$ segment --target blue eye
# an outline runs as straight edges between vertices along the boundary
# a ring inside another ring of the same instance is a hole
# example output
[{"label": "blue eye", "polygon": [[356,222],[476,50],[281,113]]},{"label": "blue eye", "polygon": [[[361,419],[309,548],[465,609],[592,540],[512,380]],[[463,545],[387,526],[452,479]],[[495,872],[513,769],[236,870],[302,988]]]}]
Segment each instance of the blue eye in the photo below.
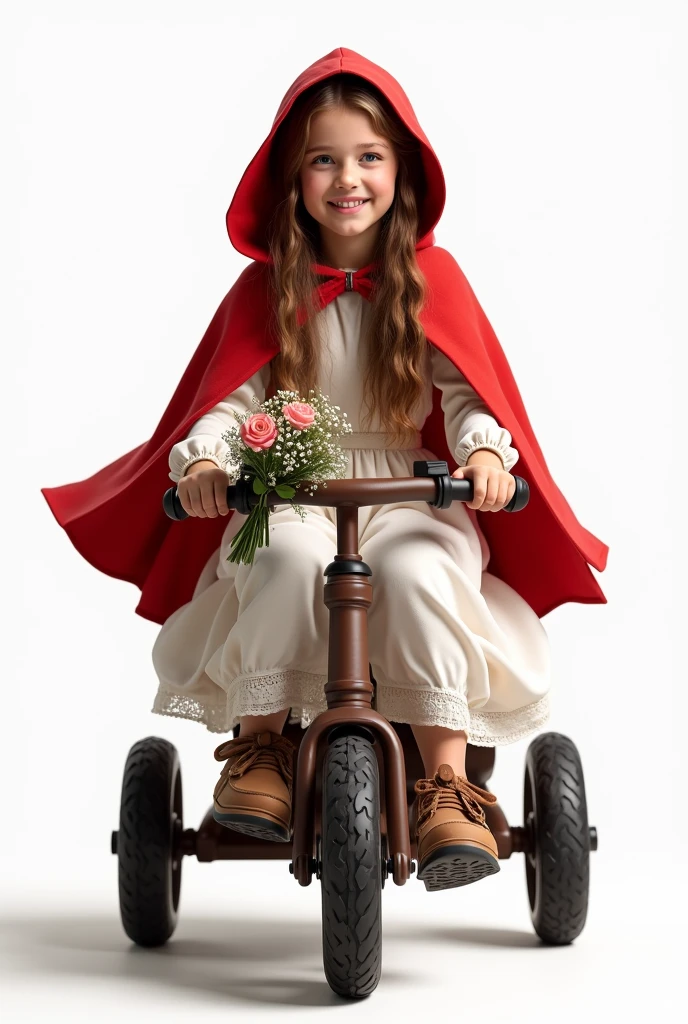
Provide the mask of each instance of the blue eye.
[{"label": "blue eye", "polygon": [[[373,162],[378,161],[382,159],[378,154],[372,153],[365,153],[361,159],[365,157],[370,156],[375,157]],[[318,162],[324,159],[331,159],[328,155],[323,155],[313,160],[313,164],[318,164]]]}]

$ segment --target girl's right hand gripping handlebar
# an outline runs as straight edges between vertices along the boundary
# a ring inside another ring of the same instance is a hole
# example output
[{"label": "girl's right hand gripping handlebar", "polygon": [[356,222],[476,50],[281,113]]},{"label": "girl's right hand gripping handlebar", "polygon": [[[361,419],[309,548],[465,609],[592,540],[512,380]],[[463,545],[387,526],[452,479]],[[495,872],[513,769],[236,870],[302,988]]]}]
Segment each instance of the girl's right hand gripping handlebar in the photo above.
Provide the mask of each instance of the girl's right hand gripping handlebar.
[{"label": "girl's right hand gripping handlebar", "polygon": [[[473,499],[473,484],[471,480],[452,478],[446,461],[414,461],[414,477],[332,479],[311,494],[306,481],[297,490],[292,500],[298,504],[331,507],[342,505],[356,505],[361,506],[402,501],[424,501],[438,508],[448,508],[454,500],[469,502]],[[244,466],[236,483],[227,487],[227,502],[229,507],[247,516],[260,497],[253,490],[252,468]],[[529,488],[526,479],[515,476],[516,487],[512,500],[500,511],[513,512],[522,510],[529,501]],[[171,487],[163,495],[163,508],[168,517],[174,520],[182,520],[188,517],[177,495],[176,487]],[[268,505],[285,504],[285,499],[273,492],[267,495]],[[249,480],[243,479],[248,472]]]}]

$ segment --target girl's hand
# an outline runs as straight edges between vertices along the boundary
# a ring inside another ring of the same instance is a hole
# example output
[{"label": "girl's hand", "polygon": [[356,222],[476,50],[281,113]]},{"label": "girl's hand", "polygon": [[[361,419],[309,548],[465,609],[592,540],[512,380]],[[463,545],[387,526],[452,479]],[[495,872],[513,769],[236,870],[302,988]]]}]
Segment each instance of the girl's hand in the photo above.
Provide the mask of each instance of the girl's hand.
[{"label": "girl's hand", "polygon": [[466,503],[469,507],[477,510],[497,512],[504,508],[512,498],[516,487],[515,479],[511,473],[494,465],[475,463],[458,468],[451,474],[453,478],[463,478],[472,480],[473,484],[474,496],[473,501]]},{"label": "girl's hand", "polygon": [[227,473],[210,460],[200,460],[190,465],[186,473],[177,483],[177,494],[184,509],[188,515],[203,518],[215,518],[219,515],[226,515],[230,512],[227,503],[227,488],[229,484],[229,478]]}]

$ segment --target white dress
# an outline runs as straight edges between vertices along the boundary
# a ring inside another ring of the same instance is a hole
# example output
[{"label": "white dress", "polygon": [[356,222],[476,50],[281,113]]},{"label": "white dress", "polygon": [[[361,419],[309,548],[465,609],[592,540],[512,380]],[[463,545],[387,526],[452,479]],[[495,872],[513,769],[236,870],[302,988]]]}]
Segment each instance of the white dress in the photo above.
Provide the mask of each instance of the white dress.
[{"label": "white dress", "polygon": [[[514,590],[486,570],[490,552],[479,525],[480,514],[457,501],[444,511],[422,502],[401,502],[359,508],[360,555],[372,570],[373,602],[369,610],[369,658],[376,684],[374,707],[390,721],[465,729],[471,744],[493,746],[511,743],[540,728],[549,717],[550,662],[548,638],[538,616]],[[153,663],[160,682],[152,712],[200,721],[212,732],[230,732],[241,716],[273,713],[290,706],[289,721],[306,727],[326,706],[328,610],[323,601],[324,569],[336,552],[336,511],[329,507],[308,507],[304,522],[286,502],[270,515],[270,547],[258,548],[251,566],[227,561],[231,540],[247,517],[233,512],[219,547],[202,571],[191,600],[166,619],[153,647]],[[432,384],[441,390],[448,445],[461,467],[475,448],[489,448],[500,453],[507,470],[519,459],[508,431],[500,427],[465,379],[441,352],[428,343],[426,389],[413,416],[419,431],[413,448],[391,449],[376,416],[365,434],[360,429],[366,356],[363,327],[372,307],[358,292],[344,292],[318,314],[324,350],[318,386],[346,413],[355,433],[338,439],[349,455],[347,478],[413,476],[413,460],[435,460],[438,455],[421,446],[420,429],[432,408]],[[191,463],[205,457],[226,468],[228,449],[220,434],[237,422],[230,413],[251,411],[253,395],[263,402],[270,378],[270,363],[193,425],[188,437],[170,450],[170,477],[176,484]]]}]

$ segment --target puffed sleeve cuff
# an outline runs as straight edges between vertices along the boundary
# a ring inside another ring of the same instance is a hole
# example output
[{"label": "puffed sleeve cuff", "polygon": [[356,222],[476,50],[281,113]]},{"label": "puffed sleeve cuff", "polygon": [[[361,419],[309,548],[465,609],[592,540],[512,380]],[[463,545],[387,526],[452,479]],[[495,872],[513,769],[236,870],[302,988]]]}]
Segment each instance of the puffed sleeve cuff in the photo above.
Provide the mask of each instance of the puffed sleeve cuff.
[{"label": "puffed sleeve cuff", "polygon": [[488,426],[484,429],[478,429],[468,432],[457,445],[455,453],[457,464],[461,467],[465,466],[470,455],[478,449],[487,449],[495,452],[501,456],[503,464],[505,470],[510,471],[519,458],[519,453],[515,448],[510,446],[511,435],[505,428]]},{"label": "puffed sleeve cuff", "polygon": [[214,462],[218,467],[230,472],[227,462],[229,450],[228,446],[222,438],[207,434],[197,434],[186,438],[172,448],[169,455],[170,479],[177,484],[189,467],[195,462],[202,460],[208,460]]}]

